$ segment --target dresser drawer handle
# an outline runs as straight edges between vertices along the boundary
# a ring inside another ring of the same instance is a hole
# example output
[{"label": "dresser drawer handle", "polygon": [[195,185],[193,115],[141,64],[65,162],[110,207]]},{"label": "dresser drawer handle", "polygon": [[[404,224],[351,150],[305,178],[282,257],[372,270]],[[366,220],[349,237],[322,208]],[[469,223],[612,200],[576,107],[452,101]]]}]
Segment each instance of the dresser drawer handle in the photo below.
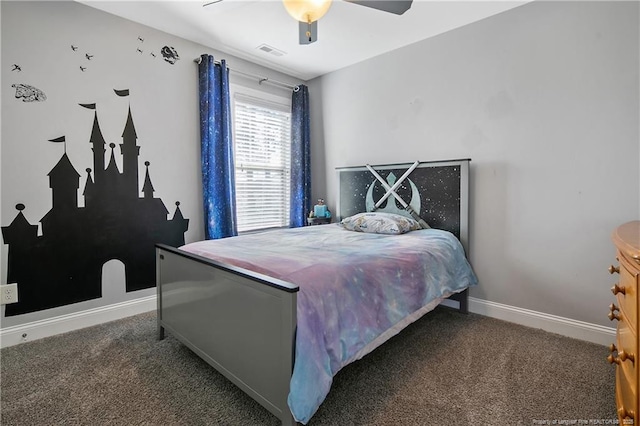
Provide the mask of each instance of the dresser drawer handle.
[{"label": "dresser drawer handle", "polygon": [[612,303],[609,307],[610,311],[607,316],[612,321],[615,319],[619,321],[621,320],[621,316],[615,313],[615,311],[619,311],[619,309],[616,305]]},{"label": "dresser drawer handle", "polygon": [[615,284],[611,289],[612,293],[615,295],[617,295],[619,293],[626,294],[626,291],[624,286],[620,286],[617,284]]},{"label": "dresser drawer handle", "polygon": [[629,418],[633,419],[635,418],[635,414],[633,410],[627,410],[626,408],[622,407],[618,409],[618,413],[621,418],[624,419],[628,417]]},{"label": "dresser drawer handle", "polygon": [[623,362],[627,360],[630,360],[633,364],[635,361],[635,357],[633,353],[631,353],[627,354],[626,352],[622,351],[618,351],[618,358]]},{"label": "dresser drawer handle", "polygon": [[[632,363],[635,363],[635,357],[633,353],[627,353],[623,351],[618,350],[615,344],[612,344],[608,347],[611,353],[611,354],[607,356],[607,359],[610,364],[614,364],[614,363],[619,365],[629,359]],[[612,354],[617,351],[617,357]]]},{"label": "dresser drawer handle", "polygon": [[613,363],[620,365],[621,362],[619,358],[613,356],[613,354],[611,354],[607,356],[607,361],[611,364],[615,364]]},{"label": "dresser drawer handle", "polygon": [[615,265],[610,265],[608,269],[608,270],[610,274],[619,273],[620,271],[619,267],[613,266]]},{"label": "dresser drawer handle", "polygon": [[632,255],[631,257],[633,258],[636,263],[640,264],[640,255]]},{"label": "dresser drawer handle", "polygon": [[611,313],[610,311],[608,315],[607,315],[610,320],[613,321],[614,319],[620,321],[621,319],[620,315],[616,314],[612,311]]}]

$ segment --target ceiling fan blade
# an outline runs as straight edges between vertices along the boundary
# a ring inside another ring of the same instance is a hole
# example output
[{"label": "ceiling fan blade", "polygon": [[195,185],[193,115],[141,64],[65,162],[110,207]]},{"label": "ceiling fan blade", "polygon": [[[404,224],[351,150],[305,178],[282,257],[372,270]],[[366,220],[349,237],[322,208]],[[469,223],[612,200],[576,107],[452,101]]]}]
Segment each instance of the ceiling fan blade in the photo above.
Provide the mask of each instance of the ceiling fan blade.
[{"label": "ceiling fan blade", "polygon": [[316,21],[309,23],[299,21],[299,45],[305,45],[313,43],[317,41],[318,31],[318,21]]},{"label": "ceiling fan blade", "polygon": [[394,14],[401,15],[411,8],[413,0],[344,0],[347,2],[376,9]]}]

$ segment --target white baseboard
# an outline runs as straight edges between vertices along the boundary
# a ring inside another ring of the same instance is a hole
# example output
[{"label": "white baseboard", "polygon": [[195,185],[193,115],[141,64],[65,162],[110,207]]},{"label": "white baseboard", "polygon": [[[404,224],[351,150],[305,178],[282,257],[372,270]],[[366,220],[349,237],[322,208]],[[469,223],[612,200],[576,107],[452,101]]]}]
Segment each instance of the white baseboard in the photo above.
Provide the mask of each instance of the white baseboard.
[{"label": "white baseboard", "polygon": [[469,297],[469,311],[478,314],[519,324],[533,328],[542,329],[546,331],[581,340],[587,341],[607,346],[615,342],[616,334],[616,329],[544,313],[497,303],[480,299]]},{"label": "white baseboard", "polygon": [[146,312],[156,310],[156,295],[150,296],[75,313],[15,326],[0,329],[0,347],[4,348],[28,341],[35,340],[107,322]]},{"label": "white baseboard", "polygon": [[[0,347],[8,347],[21,343],[71,331],[155,310],[156,306],[156,294],[147,297],[66,315],[6,328],[0,330]],[[608,345],[615,341],[615,328],[607,327],[498,303],[470,297],[469,302],[469,311],[478,314],[552,332],[569,337],[604,345]]]}]

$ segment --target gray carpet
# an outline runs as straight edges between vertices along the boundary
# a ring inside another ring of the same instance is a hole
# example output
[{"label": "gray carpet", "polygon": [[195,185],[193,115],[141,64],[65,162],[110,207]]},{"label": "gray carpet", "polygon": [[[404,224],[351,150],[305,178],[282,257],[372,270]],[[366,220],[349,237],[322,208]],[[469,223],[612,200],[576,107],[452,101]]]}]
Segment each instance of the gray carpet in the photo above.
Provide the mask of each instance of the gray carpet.
[{"label": "gray carpet", "polygon": [[[310,425],[538,425],[537,421],[610,421],[615,419],[614,370],[605,360],[608,348],[473,314],[465,315],[439,307],[361,360],[344,368],[336,377],[330,394],[311,421]],[[149,313],[4,349],[0,353],[1,425],[278,425],[277,419],[233,385],[171,336],[162,341],[156,340],[156,313]]]}]

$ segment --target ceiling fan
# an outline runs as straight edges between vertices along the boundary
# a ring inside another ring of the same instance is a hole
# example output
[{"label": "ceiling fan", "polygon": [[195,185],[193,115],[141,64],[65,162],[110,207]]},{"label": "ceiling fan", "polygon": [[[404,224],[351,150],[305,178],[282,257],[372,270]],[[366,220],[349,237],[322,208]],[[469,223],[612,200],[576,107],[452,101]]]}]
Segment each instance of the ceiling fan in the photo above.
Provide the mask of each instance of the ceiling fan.
[{"label": "ceiling fan", "polygon": [[[299,22],[299,44],[303,45],[310,44],[317,41],[318,30],[317,29],[317,21],[324,16],[331,6],[332,0],[283,0],[284,7],[291,16]],[[368,7],[402,16],[411,7],[413,0],[342,0],[352,4]],[[203,4],[205,7],[222,1],[224,0],[216,0]]]}]

